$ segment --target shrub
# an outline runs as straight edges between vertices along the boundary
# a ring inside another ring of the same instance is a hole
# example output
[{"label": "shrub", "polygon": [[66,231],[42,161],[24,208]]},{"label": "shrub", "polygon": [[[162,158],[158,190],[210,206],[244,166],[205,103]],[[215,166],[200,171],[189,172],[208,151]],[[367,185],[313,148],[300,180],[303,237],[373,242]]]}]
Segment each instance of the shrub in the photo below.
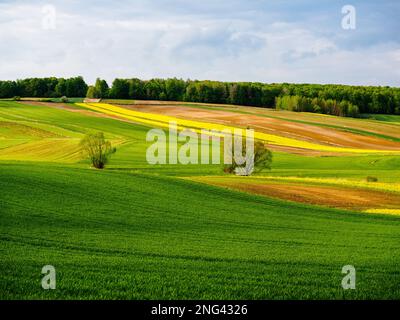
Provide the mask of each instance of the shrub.
[{"label": "shrub", "polygon": [[20,101],[21,99],[21,97],[19,96],[15,96],[11,99],[15,101]]},{"label": "shrub", "polygon": [[366,181],[369,182],[377,182],[378,180],[378,178],[371,176],[367,176]]},{"label": "shrub", "polygon": [[[241,175],[251,175],[252,172],[260,172],[266,169],[270,170],[272,161],[272,155],[271,151],[267,149],[264,142],[260,141],[256,141],[254,145],[254,156],[245,154],[246,150],[245,142],[243,140],[242,144],[242,148],[243,156],[247,157],[246,161],[246,168],[243,168],[243,165],[238,165],[233,157],[232,164],[228,164],[224,166],[223,171],[226,173],[235,173]],[[247,162],[253,157],[254,164],[251,168],[247,166],[250,164]]]},{"label": "shrub", "polygon": [[60,101],[64,103],[68,103],[69,101],[69,100],[66,96],[62,96],[60,99]]},{"label": "shrub", "polygon": [[93,166],[98,169],[103,169],[108,162],[111,155],[116,152],[116,147],[113,148],[110,142],[105,140],[103,132],[96,133],[88,134],[81,140],[80,144],[83,154],[85,158],[89,158]]}]

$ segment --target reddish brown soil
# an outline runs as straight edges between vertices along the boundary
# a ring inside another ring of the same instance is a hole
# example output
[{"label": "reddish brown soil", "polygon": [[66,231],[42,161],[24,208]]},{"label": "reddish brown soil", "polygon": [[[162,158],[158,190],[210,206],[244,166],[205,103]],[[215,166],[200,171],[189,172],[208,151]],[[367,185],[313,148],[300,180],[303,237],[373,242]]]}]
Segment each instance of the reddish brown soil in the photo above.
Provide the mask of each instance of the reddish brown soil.
[{"label": "reddish brown soil", "polygon": [[199,121],[211,122],[242,127],[247,127],[249,126],[257,131],[272,134],[298,139],[315,143],[341,147],[380,150],[400,150],[400,143],[374,137],[361,135],[305,124],[292,122],[273,118],[261,117],[256,115],[240,114],[228,111],[210,110],[182,106],[161,104],[157,105],[153,104],[138,104],[134,105],[125,105],[124,107],[142,112],[162,114],[180,118],[191,119]]},{"label": "reddish brown soil", "polygon": [[[142,112],[154,113],[172,116],[180,118],[235,126],[240,127],[251,127],[257,131],[307,141],[314,143],[340,147],[379,150],[393,150],[400,151],[400,143],[370,136],[366,136],[332,129],[278,119],[258,116],[259,115],[242,114],[226,111],[202,109],[178,105],[172,105],[167,102],[161,102],[149,101],[145,103],[126,105],[119,106]],[[27,101],[22,103],[47,106],[64,109],[69,111],[82,113],[93,116],[113,118],[129,122],[121,117],[111,116],[72,107],[68,104]],[[287,152],[304,155],[310,155],[315,156],[332,154],[321,151],[313,151],[290,147],[278,146],[269,146],[274,150]]]},{"label": "reddish brown soil", "polygon": [[265,184],[246,182],[238,182],[236,178],[233,182],[210,180],[200,178],[199,180],[210,184],[271,197],[292,201],[316,205],[355,210],[365,210],[371,208],[377,208],[400,207],[400,195],[393,193],[389,193],[372,190],[343,188],[326,186],[317,186],[297,184],[293,184],[265,183]]}]

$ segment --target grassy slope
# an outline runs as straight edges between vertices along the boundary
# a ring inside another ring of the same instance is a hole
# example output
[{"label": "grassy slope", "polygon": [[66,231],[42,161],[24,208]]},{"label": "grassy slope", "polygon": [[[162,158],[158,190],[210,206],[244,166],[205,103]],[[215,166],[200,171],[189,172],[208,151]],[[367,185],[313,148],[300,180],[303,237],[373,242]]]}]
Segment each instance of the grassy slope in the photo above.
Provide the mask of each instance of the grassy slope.
[{"label": "grassy slope", "polygon": [[[398,249],[400,220],[384,216],[368,216],[307,206],[296,205],[160,176],[89,170],[65,167],[22,164],[2,164],[0,168],[0,182],[3,190],[1,200],[1,298],[193,298],[251,298],[400,298],[398,265],[400,256]],[[53,264],[58,272],[58,290],[49,292],[40,289],[40,269],[45,264]],[[342,265],[354,264],[358,271],[358,286],[356,291],[344,292],[340,287]]]},{"label": "grassy slope", "polygon": [[[22,145],[8,149],[1,148],[18,143],[13,140],[20,132],[7,130],[7,136],[2,133],[5,129],[0,128],[0,160],[22,160],[68,162],[77,162],[80,158],[77,146],[84,134],[88,132],[101,131],[105,133],[105,137],[119,143],[118,151],[113,158],[110,168],[119,169],[148,169],[154,171],[154,167],[147,164],[145,151],[152,142],[146,142],[146,135],[150,127],[120,121],[113,119],[89,116],[79,113],[56,109],[43,106],[33,106],[25,105],[15,102],[0,102],[0,121],[7,122],[15,128],[22,122],[31,128],[30,132],[35,132],[36,127],[49,134],[57,134],[57,136],[49,139],[40,139],[25,132],[19,141]],[[220,172],[220,166],[201,166],[170,165],[166,166],[158,166],[155,170],[161,173],[186,175],[197,174],[210,174]],[[85,161],[82,166],[88,167]],[[69,148],[65,148],[65,144],[69,144]],[[10,138],[10,134],[13,139],[5,139],[1,138]]]},{"label": "grassy slope", "polygon": [[377,177],[380,182],[400,182],[400,156],[374,156],[370,155],[366,156],[336,157],[303,157],[296,155],[281,153],[274,153],[273,171],[267,171],[262,174],[271,176],[290,176],[322,178],[346,178],[363,180],[368,176],[372,176]]},{"label": "grassy slope", "polygon": [[[36,128],[58,135],[54,143],[48,147],[50,153],[54,154],[56,150],[66,153],[64,157],[60,156],[57,160],[62,163],[69,154],[62,145],[60,148],[60,136],[75,148],[83,134],[90,131],[103,131],[108,139],[123,141],[109,166],[113,169],[123,169],[142,170],[172,175],[221,174],[221,166],[188,166],[182,165],[150,167],[146,162],[144,150],[151,144],[145,141],[146,133],[150,129],[142,125],[127,123],[116,120],[97,117],[91,117],[78,113],[41,106],[29,106],[20,104],[16,102],[0,102],[0,120],[7,121],[11,123],[19,123]],[[324,177],[344,177],[364,178],[368,175],[376,176],[383,181],[391,181],[400,178],[400,172],[393,170],[399,167],[400,156],[368,156],[324,157],[304,157],[290,154],[275,152],[273,170],[264,174],[270,175]],[[24,160],[54,161],[49,155],[43,154],[43,146],[38,153],[23,146],[17,154],[14,149],[8,150],[1,150],[2,145],[13,144],[13,140],[0,140],[0,160],[11,160],[15,159]],[[39,138],[30,136],[25,132],[20,141],[38,143]],[[12,135],[16,136],[21,133],[14,131],[8,133],[8,138]],[[80,158],[78,153],[71,161],[76,161]],[[35,132],[32,128],[31,132]]]},{"label": "grassy slope", "polygon": [[[14,162],[15,150],[2,149],[15,140],[0,140],[0,160],[0,257],[0,292],[3,298],[258,298],[399,298],[399,219],[395,217],[357,214],[278,201],[179,180],[165,175],[183,176],[221,174],[220,166],[147,166],[144,156],[146,127],[47,107],[31,107],[13,102],[0,102],[0,120],[27,126],[2,127],[1,136],[17,137],[27,145],[39,142],[38,135],[50,135],[47,139],[63,139],[75,145],[86,131],[103,130],[108,138],[122,143],[106,172],[88,170],[87,163],[64,164],[76,160],[66,157],[70,152],[56,143],[49,147],[49,154],[26,148],[18,154],[21,160],[54,161],[51,155],[58,149],[61,153],[56,164],[33,162]],[[362,178],[368,175],[378,176],[381,182],[398,180],[399,157],[370,156],[338,157],[303,157],[275,152],[274,169],[266,174],[285,176],[338,177]],[[53,264],[58,270],[58,291],[45,293],[40,287],[40,268],[46,264]],[[344,293],[340,286],[341,266],[354,263],[358,271],[358,291]]]}]

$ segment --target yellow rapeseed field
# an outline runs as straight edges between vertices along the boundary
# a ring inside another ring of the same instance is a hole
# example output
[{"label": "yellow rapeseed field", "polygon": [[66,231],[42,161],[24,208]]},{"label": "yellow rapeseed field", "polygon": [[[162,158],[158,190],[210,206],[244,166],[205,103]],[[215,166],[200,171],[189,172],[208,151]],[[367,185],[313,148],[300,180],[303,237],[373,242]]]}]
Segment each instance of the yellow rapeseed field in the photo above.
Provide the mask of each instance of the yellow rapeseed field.
[{"label": "yellow rapeseed field", "polygon": [[[219,131],[228,130],[232,131],[237,128],[230,126],[205,122],[182,119],[169,116],[150,113],[146,113],[132,110],[104,103],[77,103],[77,105],[110,115],[118,116],[130,120],[157,127],[168,128],[170,122],[176,122],[179,130],[189,128],[199,133],[201,129],[210,130],[215,130]],[[337,147],[317,144],[285,137],[259,132],[255,132],[254,135],[255,139],[261,140],[273,145],[306,149],[308,150],[343,153],[360,153],[371,154],[375,153],[394,154],[400,154],[400,151],[372,150],[367,149],[349,148]]]},{"label": "yellow rapeseed field", "polygon": [[377,209],[368,209],[363,211],[363,212],[368,213],[374,213],[385,214],[400,215],[400,209],[390,209],[381,208]]},{"label": "yellow rapeseed field", "polygon": [[351,187],[370,189],[380,191],[384,191],[400,193],[400,183],[371,182],[360,180],[339,179],[333,178],[321,178],[299,177],[282,177],[276,176],[272,177],[260,176],[253,176],[249,179],[263,180],[275,180],[279,181],[311,183],[319,184],[332,185]]}]

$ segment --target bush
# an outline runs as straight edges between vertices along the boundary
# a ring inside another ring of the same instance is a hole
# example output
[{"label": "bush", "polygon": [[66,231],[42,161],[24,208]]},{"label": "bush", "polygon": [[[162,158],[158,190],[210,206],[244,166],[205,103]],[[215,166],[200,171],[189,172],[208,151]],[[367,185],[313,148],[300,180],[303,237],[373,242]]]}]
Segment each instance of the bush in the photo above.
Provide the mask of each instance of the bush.
[{"label": "bush", "polygon": [[116,148],[113,148],[110,142],[105,140],[103,132],[88,134],[81,140],[80,145],[82,149],[82,152],[85,158],[89,158],[93,166],[98,169],[103,169],[108,162],[111,155],[116,152]]},{"label": "bush", "polygon": [[378,180],[378,178],[371,176],[367,176],[366,181],[369,182],[377,182]]},{"label": "bush", "polygon": [[[224,166],[223,171],[226,173],[234,173],[238,175],[250,175],[254,172],[260,172],[266,169],[269,170],[271,167],[272,159],[272,155],[271,151],[267,149],[264,142],[260,141],[256,141],[254,144],[254,154],[250,155],[246,154],[246,150],[245,139],[242,139],[242,148],[243,156],[246,156],[246,169],[244,169],[242,165],[237,164],[234,158],[232,160],[232,164],[228,164]],[[254,163],[252,167],[248,167],[249,163],[247,163],[252,157]]]},{"label": "bush", "polygon": [[15,96],[11,99],[15,101],[20,101],[21,99],[21,97],[19,96]]},{"label": "bush", "polygon": [[69,100],[66,96],[62,96],[60,99],[60,101],[64,103],[68,103],[69,101]]}]

